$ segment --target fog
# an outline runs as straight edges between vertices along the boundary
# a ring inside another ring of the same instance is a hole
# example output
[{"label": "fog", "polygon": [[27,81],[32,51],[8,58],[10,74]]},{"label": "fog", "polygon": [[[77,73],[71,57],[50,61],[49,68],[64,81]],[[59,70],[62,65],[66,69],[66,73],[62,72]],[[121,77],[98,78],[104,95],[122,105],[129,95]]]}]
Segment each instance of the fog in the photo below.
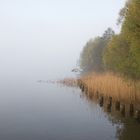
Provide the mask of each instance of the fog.
[{"label": "fog", "polygon": [[71,69],[76,67],[80,52],[85,43],[92,37],[102,34],[107,27],[112,27],[115,31],[119,32],[119,27],[116,26],[116,18],[118,14],[119,10],[123,5],[125,1],[119,0],[120,1],[112,0],[105,1],[99,0],[73,0],[69,1],[63,0],[1,0],[0,3],[0,76],[8,80],[9,79],[17,77],[34,78],[35,80],[42,79],[62,78],[75,75],[71,73]]},{"label": "fog", "polygon": [[36,140],[40,139],[55,140],[70,140],[95,139],[99,140],[102,139],[115,140],[116,138],[117,126],[108,120],[107,113],[102,110],[96,102],[92,105],[88,98],[76,87],[69,88],[65,86],[56,84],[52,84],[45,82],[38,82],[38,80],[56,80],[75,76],[75,74],[70,71],[74,68],[78,66],[77,65],[80,53],[83,47],[90,38],[100,35],[109,27],[112,27],[117,33],[121,29],[116,24],[116,18],[118,15],[119,9],[124,5],[124,0],[53,0],[0,0],[0,115],[0,139],[5,140]]}]

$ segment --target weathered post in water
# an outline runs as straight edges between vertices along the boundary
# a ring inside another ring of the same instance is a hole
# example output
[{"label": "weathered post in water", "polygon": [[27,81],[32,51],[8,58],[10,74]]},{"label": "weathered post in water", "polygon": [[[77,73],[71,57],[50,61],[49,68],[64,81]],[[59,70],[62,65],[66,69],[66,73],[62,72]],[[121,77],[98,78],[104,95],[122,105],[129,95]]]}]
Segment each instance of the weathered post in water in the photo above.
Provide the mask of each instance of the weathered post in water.
[{"label": "weathered post in water", "polygon": [[134,112],[134,105],[132,104],[130,104],[130,108],[129,112],[130,116],[133,116]]},{"label": "weathered post in water", "polygon": [[140,110],[136,110],[135,113],[134,118],[139,121],[140,121]]},{"label": "weathered post in water", "polygon": [[104,103],[104,99],[102,95],[99,99],[99,105],[102,107]]},{"label": "weathered post in water", "polygon": [[84,89],[84,85],[82,85],[82,92],[84,92],[85,88]]},{"label": "weathered post in water", "polygon": [[110,112],[111,112],[112,104],[112,97],[109,97],[109,99],[107,105],[107,111]]},{"label": "weathered post in water", "polygon": [[120,111],[123,116],[125,116],[125,104],[121,104],[120,107]]},{"label": "weathered post in water", "polygon": [[82,83],[79,84],[80,89],[82,89]]},{"label": "weathered post in water", "polygon": [[118,100],[115,104],[115,109],[118,111],[120,111],[120,102]]}]

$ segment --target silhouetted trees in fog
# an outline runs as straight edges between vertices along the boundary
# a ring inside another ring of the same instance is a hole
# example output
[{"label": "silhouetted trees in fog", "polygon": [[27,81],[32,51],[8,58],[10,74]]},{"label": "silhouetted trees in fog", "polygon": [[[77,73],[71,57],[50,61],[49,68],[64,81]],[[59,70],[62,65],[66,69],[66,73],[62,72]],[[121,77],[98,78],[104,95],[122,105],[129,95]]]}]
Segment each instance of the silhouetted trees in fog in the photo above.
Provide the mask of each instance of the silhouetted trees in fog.
[{"label": "silhouetted trees in fog", "polygon": [[84,71],[88,71],[92,70],[96,71],[100,72],[98,71],[102,71],[104,70],[103,57],[104,52],[107,47],[107,45],[108,43],[115,34],[113,30],[110,28],[108,28],[101,37],[97,37],[94,39],[89,40],[84,47],[82,52],[80,56],[80,66]]},{"label": "silhouetted trees in fog", "polygon": [[80,67],[85,71],[94,71],[98,72],[103,71],[112,71],[114,72],[130,78],[136,80],[140,79],[140,0],[128,0],[125,5],[120,11],[119,17],[118,19],[118,23],[121,24],[121,31],[119,34],[115,34],[113,30],[109,27],[101,37],[97,37],[94,39],[89,40],[84,47],[82,53],[81,51],[80,60]]}]

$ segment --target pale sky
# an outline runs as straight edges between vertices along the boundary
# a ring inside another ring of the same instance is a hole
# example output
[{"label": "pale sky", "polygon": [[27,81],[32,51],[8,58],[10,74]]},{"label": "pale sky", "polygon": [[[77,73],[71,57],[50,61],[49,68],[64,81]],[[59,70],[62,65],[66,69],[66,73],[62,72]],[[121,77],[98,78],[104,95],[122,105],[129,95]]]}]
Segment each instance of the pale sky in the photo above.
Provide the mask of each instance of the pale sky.
[{"label": "pale sky", "polygon": [[118,17],[119,10],[124,6],[125,0],[59,0],[0,0],[0,66],[0,75],[21,75],[32,76],[37,75],[37,78],[41,78],[67,76],[68,72],[70,74],[71,69],[75,66],[82,48],[89,39],[102,34],[108,27],[112,27],[115,31],[119,32],[119,27],[115,24]]}]

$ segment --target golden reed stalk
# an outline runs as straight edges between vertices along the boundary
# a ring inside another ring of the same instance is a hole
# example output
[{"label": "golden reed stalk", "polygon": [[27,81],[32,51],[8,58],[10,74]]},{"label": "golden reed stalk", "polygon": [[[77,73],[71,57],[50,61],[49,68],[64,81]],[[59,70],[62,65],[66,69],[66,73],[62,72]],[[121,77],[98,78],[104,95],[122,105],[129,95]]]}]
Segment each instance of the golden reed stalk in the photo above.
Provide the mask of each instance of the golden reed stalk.
[{"label": "golden reed stalk", "polygon": [[127,80],[123,78],[112,73],[105,73],[99,74],[95,73],[91,73],[91,74],[84,76],[81,78],[80,78],[82,82],[87,88],[89,92],[89,94],[94,94],[96,92],[100,93],[98,94],[103,94],[105,96],[110,96],[116,99],[117,100],[125,101],[130,102],[140,102],[140,89],[139,82],[135,83],[130,80]]}]

